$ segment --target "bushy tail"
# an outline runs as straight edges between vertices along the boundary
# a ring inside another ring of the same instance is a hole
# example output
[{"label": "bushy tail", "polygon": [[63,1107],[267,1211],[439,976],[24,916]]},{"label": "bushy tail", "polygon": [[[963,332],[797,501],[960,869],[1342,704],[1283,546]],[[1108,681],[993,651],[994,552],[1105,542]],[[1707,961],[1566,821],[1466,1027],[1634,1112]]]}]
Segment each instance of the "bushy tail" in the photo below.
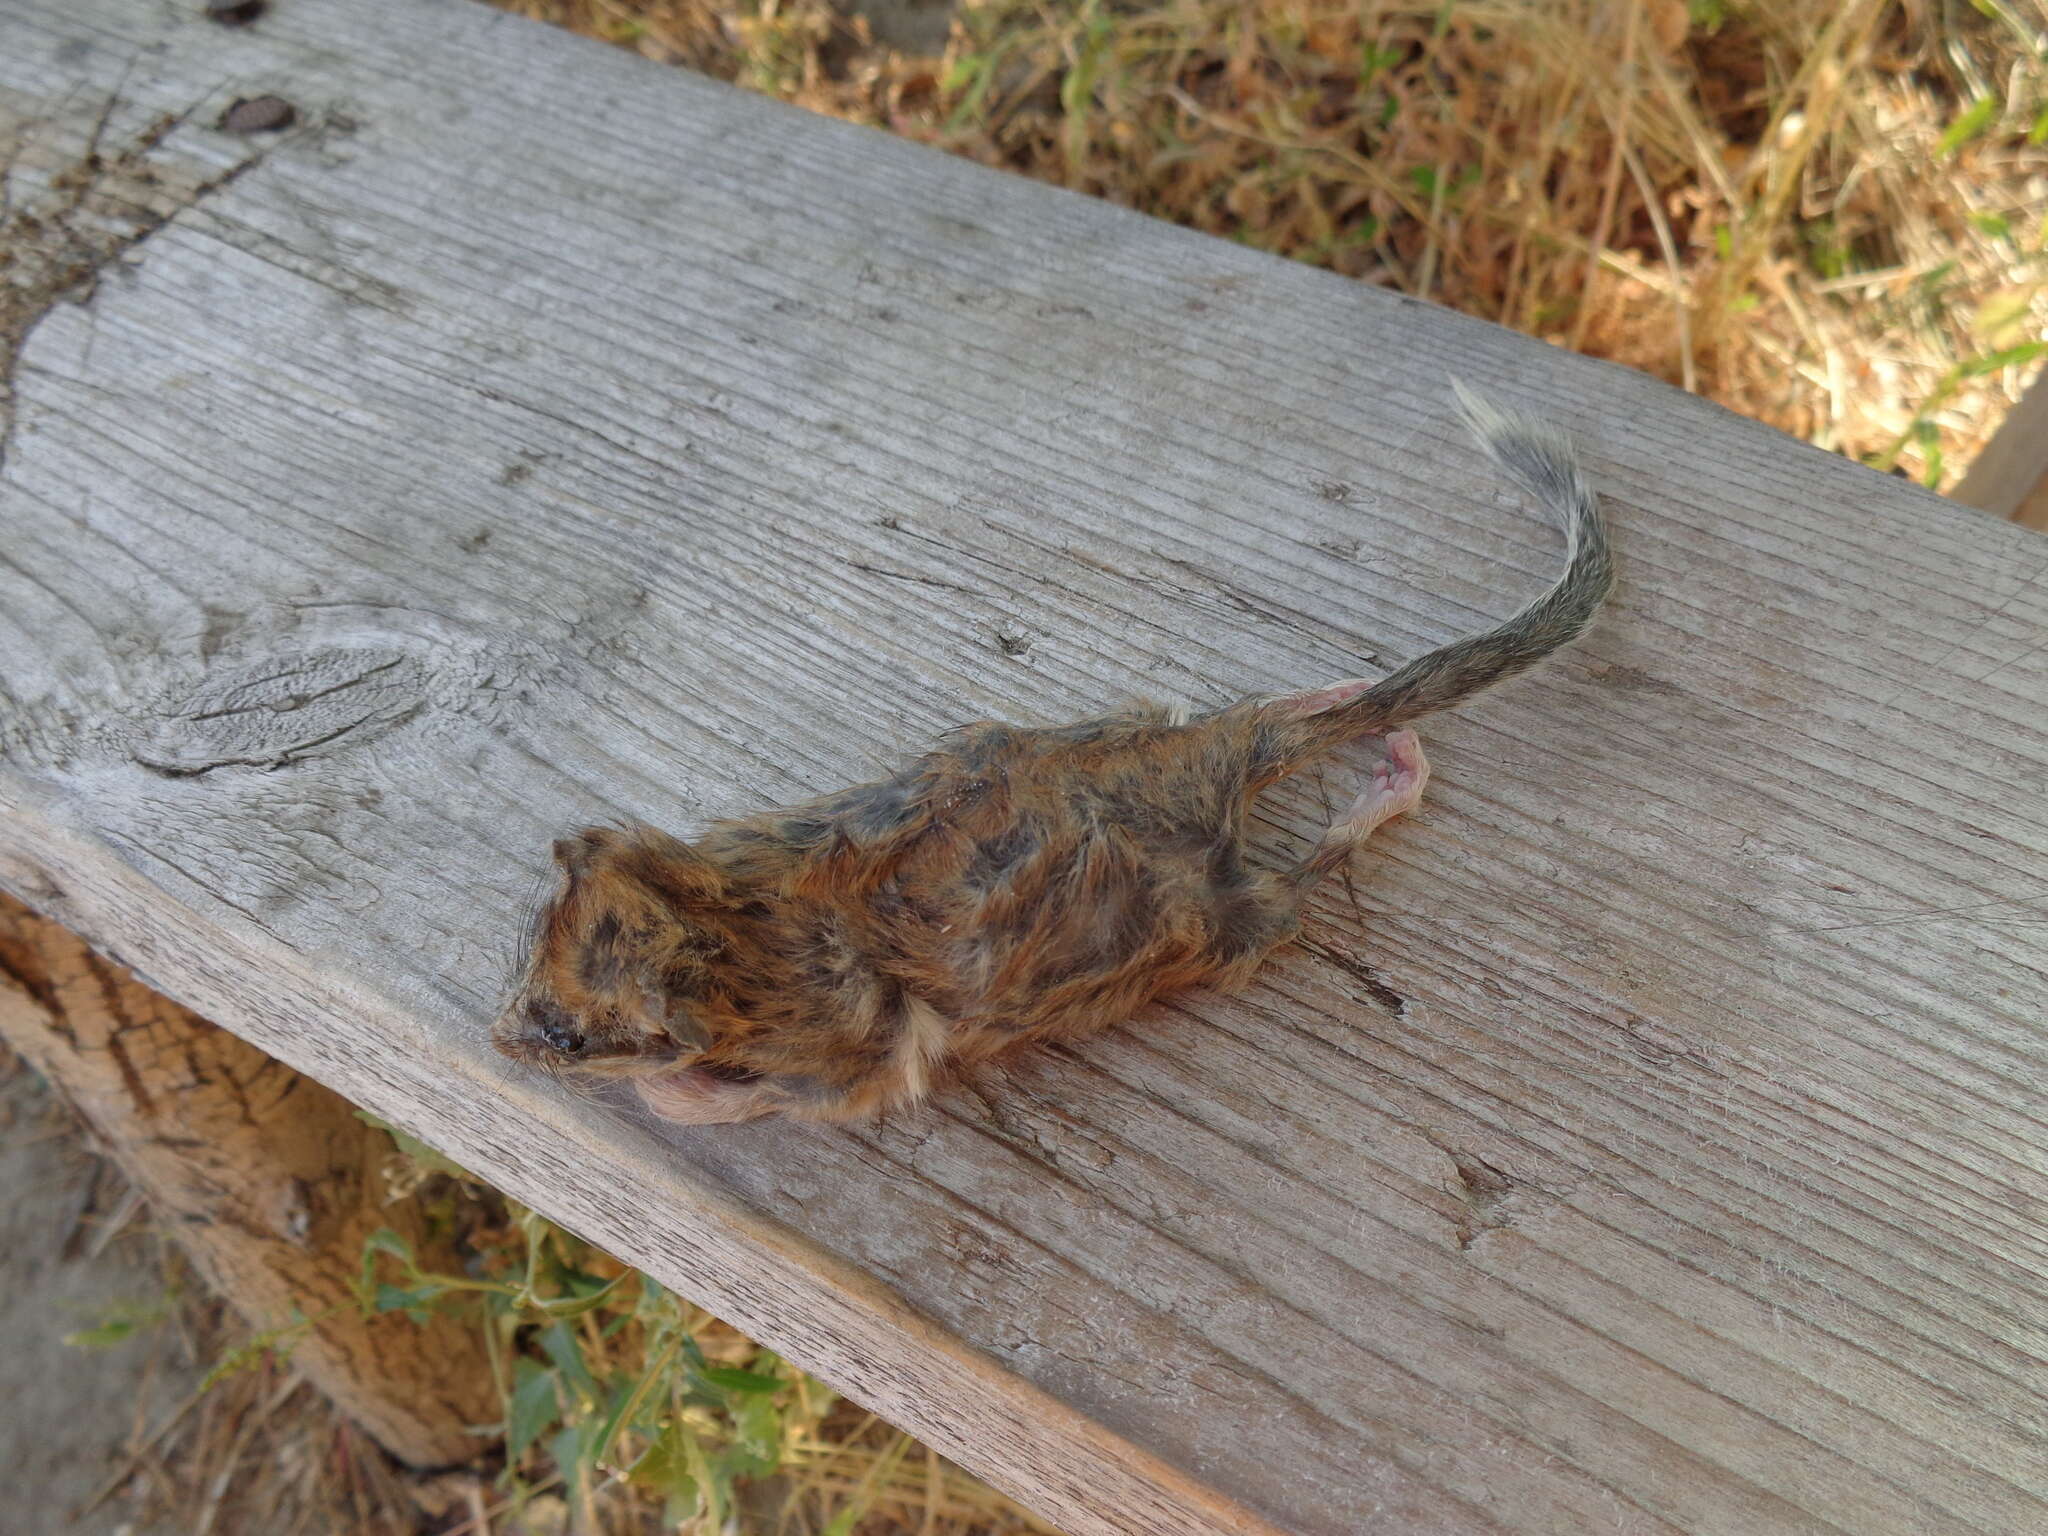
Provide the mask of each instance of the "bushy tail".
[{"label": "bushy tail", "polygon": [[[1360,735],[1388,730],[1458,703],[1522,671],[1578,637],[1587,628],[1613,585],[1612,560],[1596,497],[1583,476],[1570,442],[1558,428],[1498,409],[1453,380],[1464,421],[1480,443],[1511,478],[1557,518],[1567,538],[1567,567],[1551,588],[1501,624],[1418,657],[1367,690],[1303,716],[1300,703],[1313,695],[1274,700],[1266,708],[1287,768]],[[1293,722],[1284,718],[1291,703],[1297,712]]]}]

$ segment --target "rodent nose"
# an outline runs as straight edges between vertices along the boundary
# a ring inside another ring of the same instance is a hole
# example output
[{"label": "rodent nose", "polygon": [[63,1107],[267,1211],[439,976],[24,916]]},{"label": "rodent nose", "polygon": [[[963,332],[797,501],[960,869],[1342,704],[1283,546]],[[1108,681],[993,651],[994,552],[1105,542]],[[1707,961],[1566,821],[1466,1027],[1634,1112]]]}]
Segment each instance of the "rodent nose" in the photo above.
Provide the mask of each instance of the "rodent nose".
[{"label": "rodent nose", "polygon": [[550,1020],[541,1027],[540,1034],[543,1041],[550,1049],[565,1055],[575,1055],[583,1050],[586,1042],[583,1033],[572,1026],[558,1020]]}]

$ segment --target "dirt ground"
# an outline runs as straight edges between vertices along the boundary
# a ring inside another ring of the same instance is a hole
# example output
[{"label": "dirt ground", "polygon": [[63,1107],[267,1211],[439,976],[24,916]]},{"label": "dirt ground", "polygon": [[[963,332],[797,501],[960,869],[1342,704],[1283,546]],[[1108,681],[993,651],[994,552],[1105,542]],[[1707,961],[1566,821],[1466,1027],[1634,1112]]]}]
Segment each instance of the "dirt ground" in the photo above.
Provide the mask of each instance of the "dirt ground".
[{"label": "dirt ground", "polygon": [[[127,1184],[85,1148],[76,1130],[32,1071],[11,1063],[0,1089],[0,1188],[9,1192],[0,1214],[0,1460],[14,1486],[6,1528],[19,1536],[153,1536],[169,1527],[136,1522],[127,1448],[175,1411],[192,1394],[205,1370],[174,1321],[141,1327],[123,1341],[96,1349],[66,1343],[63,1337],[99,1326],[124,1312],[161,1309],[167,1287],[148,1224],[126,1199]],[[118,1476],[121,1486],[74,1524],[72,1516]]]}]

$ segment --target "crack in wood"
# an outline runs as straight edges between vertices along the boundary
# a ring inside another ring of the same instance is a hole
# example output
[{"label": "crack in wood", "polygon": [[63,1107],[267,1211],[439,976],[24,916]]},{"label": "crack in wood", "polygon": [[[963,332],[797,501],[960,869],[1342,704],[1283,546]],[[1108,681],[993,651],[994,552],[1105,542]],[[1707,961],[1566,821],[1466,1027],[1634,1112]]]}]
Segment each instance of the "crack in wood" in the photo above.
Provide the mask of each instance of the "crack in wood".
[{"label": "crack in wood", "polygon": [[982,597],[987,595],[972,588],[920,573],[899,571],[859,561],[849,560],[843,563],[855,570],[889,579],[914,583],[957,592],[974,597]]},{"label": "crack in wood", "polygon": [[204,678],[178,703],[169,706],[148,738],[130,747],[131,760],[158,776],[174,779],[198,777],[229,766],[276,770],[327,753],[339,742],[355,748],[409,722],[427,707],[425,670],[404,653],[390,648],[336,646],[272,656]]},{"label": "crack in wood", "polygon": [[1322,944],[1300,940],[1300,948],[1323,960],[1357,981],[1368,997],[1397,1017],[1406,1017],[1408,1005],[1407,999],[1384,981],[1376,969],[1356,957]]},{"label": "crack in wood", "polygon": [[[5,465],[13,445],[17,372],[20,358],[37,326],[63,300],[88,301],[101,274],[131,253],[180,214],[230,184],[267,157],[268,145],[223,171],[206,177],[148,163],[146,157],[197,110],[198,102],[181,112],[160,114],[115,153],[102,153],[101,144],[120,93],[106,97],[91,129],[84,152],[49,178],[49,196],[10,211],[0,223],[0,248],[10,257],[0,289],[0,465]],[[0,167],[0,187],[10,180],[20,157],[18,148]]]},{"label": "crack in wood", "polygon": [[1516,1187],[1516,1180],[1503,1169],[1474,1153],[1446,1148],[1462,1188],[1457,1191],[1468,1213],[1456,1220],[1457,1244],[1461,1251],[1468,1250],[1483,1232],[1509,1225],[1506,1214],[1496,1214],[1503,1202]]}]

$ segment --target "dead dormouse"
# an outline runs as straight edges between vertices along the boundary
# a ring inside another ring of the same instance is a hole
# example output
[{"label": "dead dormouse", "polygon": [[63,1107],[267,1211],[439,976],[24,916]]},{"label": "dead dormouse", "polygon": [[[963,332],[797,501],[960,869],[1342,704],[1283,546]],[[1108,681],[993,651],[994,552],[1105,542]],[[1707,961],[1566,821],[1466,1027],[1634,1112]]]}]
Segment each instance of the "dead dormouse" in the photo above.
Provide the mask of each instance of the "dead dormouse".
[{"label": "dead dormouse", "polygon": [[[1038,1042],[1079,1040],[1128,1019],[1154,997],[1190,986],[1235,987],[1296,930],[1304,893],[1347,860],[1382,822],[1417,805],[1429,772],[1415,733],[1400,728],[1518,673],[1583,633],[1612,585],[1612,565],[1598,507],[1565,437],[1540,423],[1500,412],[1460,390],[1466,422],[1492,458],[1563,525],[1569,554],[1561,580],[1506,622],[1417,658],[1376,684],[1349,679],[1305,692],[1250,698],[1196,717],[1146,706],[1055,729],[970,724],[891,777],[802,805],[715,824],[690,844],[648,827],[591,828],[554,845],[563,880],[535,921],[522,984],[493,1031],[505,1054],[575,1078],[629,1077],[649,1108],[674,1121],[706,1125],[774,1114],[841,1122],[920,1102],[933,1088],[990,1057]],[[1384,758],[1368,787],[1300,865],[1280,876],[1248,870],[1242,856],[1248,809],[1260,791],[1345,743],[1384,732]]]}]

